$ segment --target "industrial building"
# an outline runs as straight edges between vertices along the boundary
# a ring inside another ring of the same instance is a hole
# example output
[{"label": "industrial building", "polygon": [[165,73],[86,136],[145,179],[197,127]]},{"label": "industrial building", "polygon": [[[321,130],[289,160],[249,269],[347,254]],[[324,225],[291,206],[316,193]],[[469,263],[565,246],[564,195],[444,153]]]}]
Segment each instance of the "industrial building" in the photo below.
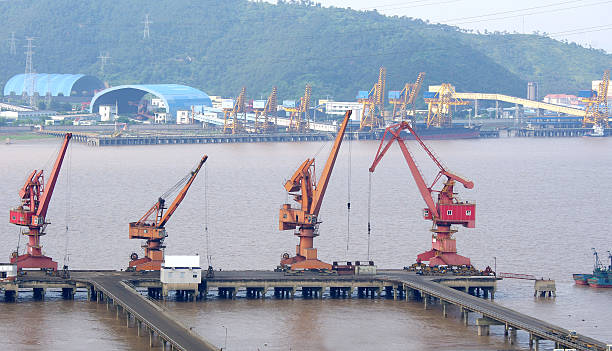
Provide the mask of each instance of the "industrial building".
[{"label": "industrial building", "polygon": [[98,91],[104,89],[104,85],[97,77],[80,74],[58,74],[36,73],[28,77],[24,74],[18,74],[9,79],[5,85],[3,95],[6,96],[29,96],[33,94],[44,97],[49,95],[54,98],[59,98],[64,102],[80,102],[87,101]]},{"label": "industrial building", "polygon": [[[150,119],[163,120],[167,121],[172,119],[176,120],[179,111],[190,111],[201,112],[206,107],[211,107],[212,103],[210,97],[205,93],[197,89],[188,86],[176,84],[147,84],[145,85],[122,85],[109,88],[99,92],[91,99],[90,108],[90,113],[99,113],[108,109],[102,106],[116,106],[116,112],[119,116],[123,114],[144,115]],[[147,100],[146,95],[154,97]],[[185,112],[180,115],[184,116]]]},{"label": "industrial building", "polygon": [[343,102],[327,100],[319,100],[319,105],[325,106],[325,112],[329,115],[340,116],[344,115],[347,110],[352,110],[351,120],[360,120],[362,113],[363,108],[363,104],[358,102]]}]

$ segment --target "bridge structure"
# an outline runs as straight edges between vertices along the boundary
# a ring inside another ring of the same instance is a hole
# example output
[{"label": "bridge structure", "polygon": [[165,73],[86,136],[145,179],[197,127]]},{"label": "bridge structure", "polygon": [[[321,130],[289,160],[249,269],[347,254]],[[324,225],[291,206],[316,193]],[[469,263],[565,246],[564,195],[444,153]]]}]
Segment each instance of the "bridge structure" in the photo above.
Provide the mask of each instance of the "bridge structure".
[{"label": "bridge structure", "polygon": [[511,103],[516,106],[520,105],[526,107],[541,110],[546,110],[566,114],[572,116],[577,116],[584,117],[586,114],[586,110],[566,106],[547,103],[521,98],[501,94],[487,93],[462,93],[455,93],[453,96],[458,99],[467,100],[475,100],[475,114],[477,115],[478,104],[477,101],[482,100],[491,100],[491,101]]}]

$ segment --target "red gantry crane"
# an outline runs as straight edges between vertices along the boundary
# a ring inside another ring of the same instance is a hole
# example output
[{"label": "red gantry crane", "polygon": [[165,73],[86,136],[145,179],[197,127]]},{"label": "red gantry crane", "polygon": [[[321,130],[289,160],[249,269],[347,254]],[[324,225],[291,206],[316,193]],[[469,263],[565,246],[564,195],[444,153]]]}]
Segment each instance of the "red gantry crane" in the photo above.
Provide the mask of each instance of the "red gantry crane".
[{"label": "red gantry crane", "polygon": [[[407,162],[421,195],[427,206],[424,210],[424,219],[433,221],[432,249],[417,256],[417,262],[429,261],[429,266],[448,265],[471,265],[469,258],[457,254],[456,241],[452,236],[457,230],[452,229],[451,225],[457,224],[470,228],[475,228],[475,204],[459,201],[454,190],[455,183],[459,181],[466,189],[473,189],[474,183],[447,170],[423,142],[408,122],[403,122],[389,126],[385,131],[375,158],[369,170],[372,173],[393,142],[397,141]],[[427,185],[401,135],[405,129],[410,132],[439,169],[438,173],[431,186]],[[443,177],[446,177],[441,190],[433,190],[434,185]],[[437,192],[437,202],[432,196]]]},{"label": "red gantry crane", "polygon": [[[163,248],[164,250],[163,242],[166,236],[165,225],[183,200],[201,168],[209,156],[204,155],[194,170],[188,174],[158,199],[157,203],[151,207],[145,215],[136,222],[129,223],[129,235],[130,239],[146,239],[146,244],[142,246],[145,251],[145,257],[141,258],[135,253],[131,253],[131,260],[129,264],[130,269],[139,271],[148,270],[160,270],[164,259]],[[181,186],[184,185],[166,212],[165,198]]]},{"label": "red gantry crane", "polygon": [[318,216],[325,193],[345,132],[351,114],[350,110],[346,112],[327,161],[319,179],[315,186],[316,177],[315,170],[315,159],[306,159],[286,183],[285,188],[289,194],[293,196],[294,200],[300,204],[300,208],[292,208],[290,204],[282,204],[279,215],[279,230],[299,229],[295,234],[301,239],[296,247],[296,254],[293,258],[286,253],[281,260],[281,266],[293,269],[331,269],[331,265],[317,259],[317,249],[313,247],[313,240],[318,234],[317,230],[319,222]]},{"label": "red gantry crane", "polygon": [[22,204],[18,207],[10,210],[10,223],[21,226],[28,227],[28,231],[24,231],[23,234],[28,236],[27,251],[24,255],[18,255],[18,252],[14,252],[10,260],[12,264],[17,264],[18,270],[25,268],[33,268],[57,270],[57,263],[49,257],[43,255],[40,241],[40,237],[46,234],[45,229],[47,225],[46,216],[49,205],[68,145],[72,135],[70,132],[65,135],[56,160],[48,181],[45,186],[43,170],[35,170],[30,173],[24,185],[19,192]]}]

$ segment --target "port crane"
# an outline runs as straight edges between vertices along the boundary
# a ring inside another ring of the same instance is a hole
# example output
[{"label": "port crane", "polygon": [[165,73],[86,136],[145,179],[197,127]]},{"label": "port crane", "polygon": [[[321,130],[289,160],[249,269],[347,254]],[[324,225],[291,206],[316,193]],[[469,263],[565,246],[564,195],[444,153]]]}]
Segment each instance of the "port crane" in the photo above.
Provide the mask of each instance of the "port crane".
[{"label": "port crane", "polygon": [[[459,201],[453,189],[457,181],[470,190],[474,186],[473,182],[447,170],[424,143],[408,122],[403,121],[386,128],[378,149],[376,156],[368,171],[373,172],[392,144],[397,141],[421,195],[427,206],[424,210],[424,219],[432,221],[432,249],[417,256],[417,264],[427,260],[430,266],[449,265],[459,266],[464,265],[471,265],[469,258],[457,254],[456,241],[452,236],[457,230],[451,228],[451,225],[461,225],[468,228],[475,228],[475,204]],[[407,147],[401,134],[404,130],[412,134],[422,148],[439,170],[431,186],[427,185],[413,157]],[[442,177],[446,177],[440,190],[434,190],[434,186]],[[434,200],[433,194],[437,194],[437,201]]]},{"label": "port crane", "polygon": [[305,88],[304,96],[300,97],[299,105],[294,108],[286,108],[286,112],[290,112],[290,120],[289,131],[297,132],[300,133],[305,132],[310,130],[309,113],[311,96],[312,92],[311,86],[308,83]]},{"label": "port crane", "polygon": [[318,234],[318,226],[320,222],[318,216],[326,190],[346,129],[352,111],[348,110],[345,114],[343,121],[339,129],[329,156],[318,181],[316,183],[315,164],[315,158],[307,158],[298,168],[290,179],[285,182],[285,190],[300,204],[300,208],[292,208],[290,204],[283,204],[279,213],[279,230],[286,230],[299,229],[294,234],[299,237],[299,243],[296,247],[296,254],[293,258],[287,253],[283,255],[280,263],[281,267],[289,267],[293,269],[331,269],[332,265],[320,261],[317,257],[317,249],[313,247],[313,240]]},{"label": "port crane", "polygon": [[608,97],[608,90],[610,75],[610,70],[605,70],[602,80],[599,84],[597,92],[590,97],[582,100],[586,103],[586,112],[583,121],[583,127],[591,127],[603,129],[609,127],[609,113],[607,101]]},{"label": "port crane", "polygon": [[[204,155],[194,169],[158,199],[158,201],[136,222],[129,223],[129,239],[146,239],[146,244],[142,246],[145,252],[145,256],[139,259],[137,253],[132,253],[130,257],[129,269],[138,271],[149,270],[160,270],[164,257],[163,249],[166,247],[162,243],[167,236],[165,225],[171,217],[185,197],[202,166],[206,161],[208,156]],[[182,187],[176,197],[170,206],[165,208],[166,198],[172,193]]]},{"label": "port crane", "polygon": [[394,119],[401,121],[407,120],[408,114],[413,122],[415,122],[416,110],[415,102],[420,90],[426,73],[424,72],[420,72],[417,77],[415,83],[406,83],[404,87],[396,98],[389,98],[390,102],[393,106],[393,111],[392,115]]},{"label": "port crane", "polygon": [[[277,87],[273,87],[273,89],[267,100],[265,105],[263,109],[254,108],[255,112],[255,131],[258,132],[262,131],[266,132],[276,127],[277,109]],[[261,122],[258,120],[263,116],[264,117],[263,126],[260,125]],[[275,119],[273,123],[269,120],[272,116]]]},{"label": "port crane", "polygon": [[28,236],[27,250],[25,254],[21,255],[17,252],[13,252],[10,262],[17,265],[18,270],[26,268],[33,268],[53,270],[57,270],[57,262],[42,254],[42,246],[40,242],[40,237],[46,234],[45,231],[47,225],[46,216],[57,179],[70,141],[72,137],[72,133],[66,133],[47,183],[45,184],[43,170],[33,170],[26,179],[24,186],[20,189],[19,194],[21,201],[21,205],[10,210],[10,223],[29,228],[21,233]]},{"label": "port crane", "polygon": [[452,127],[452,112],[453,106],[464,105],[468,105],[468,102],[461,99],[456,96],[455,88],[450,83],[443,83],[438,89],[433,96],[426,96],[424,99],[428,106],[428,113],[426,121],[427,128],[434,127]]},{"label": "port crane", "polygon": [[239,121],[238,114],[244,114],[244,122],[246,125],[246,87],[242,87],[241,91],[233,106],[233,108],[229,109],[224,109],[224,133],[236,134],[237,132],[241,132],[244,128],[243,122]]},{"label": "port crane", "polygon": [[358,101],[363,105],[360,123],[360,130],[366,130],[370,131],[374,129],[384,127],[384,106],[385,96],[386,74],[386,67],[380,67],[378,79],[372,88],[368,93],[367,96],[359,96]]}]

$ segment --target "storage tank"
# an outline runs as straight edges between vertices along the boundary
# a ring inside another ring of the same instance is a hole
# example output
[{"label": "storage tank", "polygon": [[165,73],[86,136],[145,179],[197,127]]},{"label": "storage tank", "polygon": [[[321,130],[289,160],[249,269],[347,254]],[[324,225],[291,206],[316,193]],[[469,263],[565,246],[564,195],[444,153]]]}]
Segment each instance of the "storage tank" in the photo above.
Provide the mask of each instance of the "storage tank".
[{"label": "storage tank", "polygon": [[537,101],[538,99],[538,86],[536,82],[528,82],[527,89],[527,98],[528,100]]}]

